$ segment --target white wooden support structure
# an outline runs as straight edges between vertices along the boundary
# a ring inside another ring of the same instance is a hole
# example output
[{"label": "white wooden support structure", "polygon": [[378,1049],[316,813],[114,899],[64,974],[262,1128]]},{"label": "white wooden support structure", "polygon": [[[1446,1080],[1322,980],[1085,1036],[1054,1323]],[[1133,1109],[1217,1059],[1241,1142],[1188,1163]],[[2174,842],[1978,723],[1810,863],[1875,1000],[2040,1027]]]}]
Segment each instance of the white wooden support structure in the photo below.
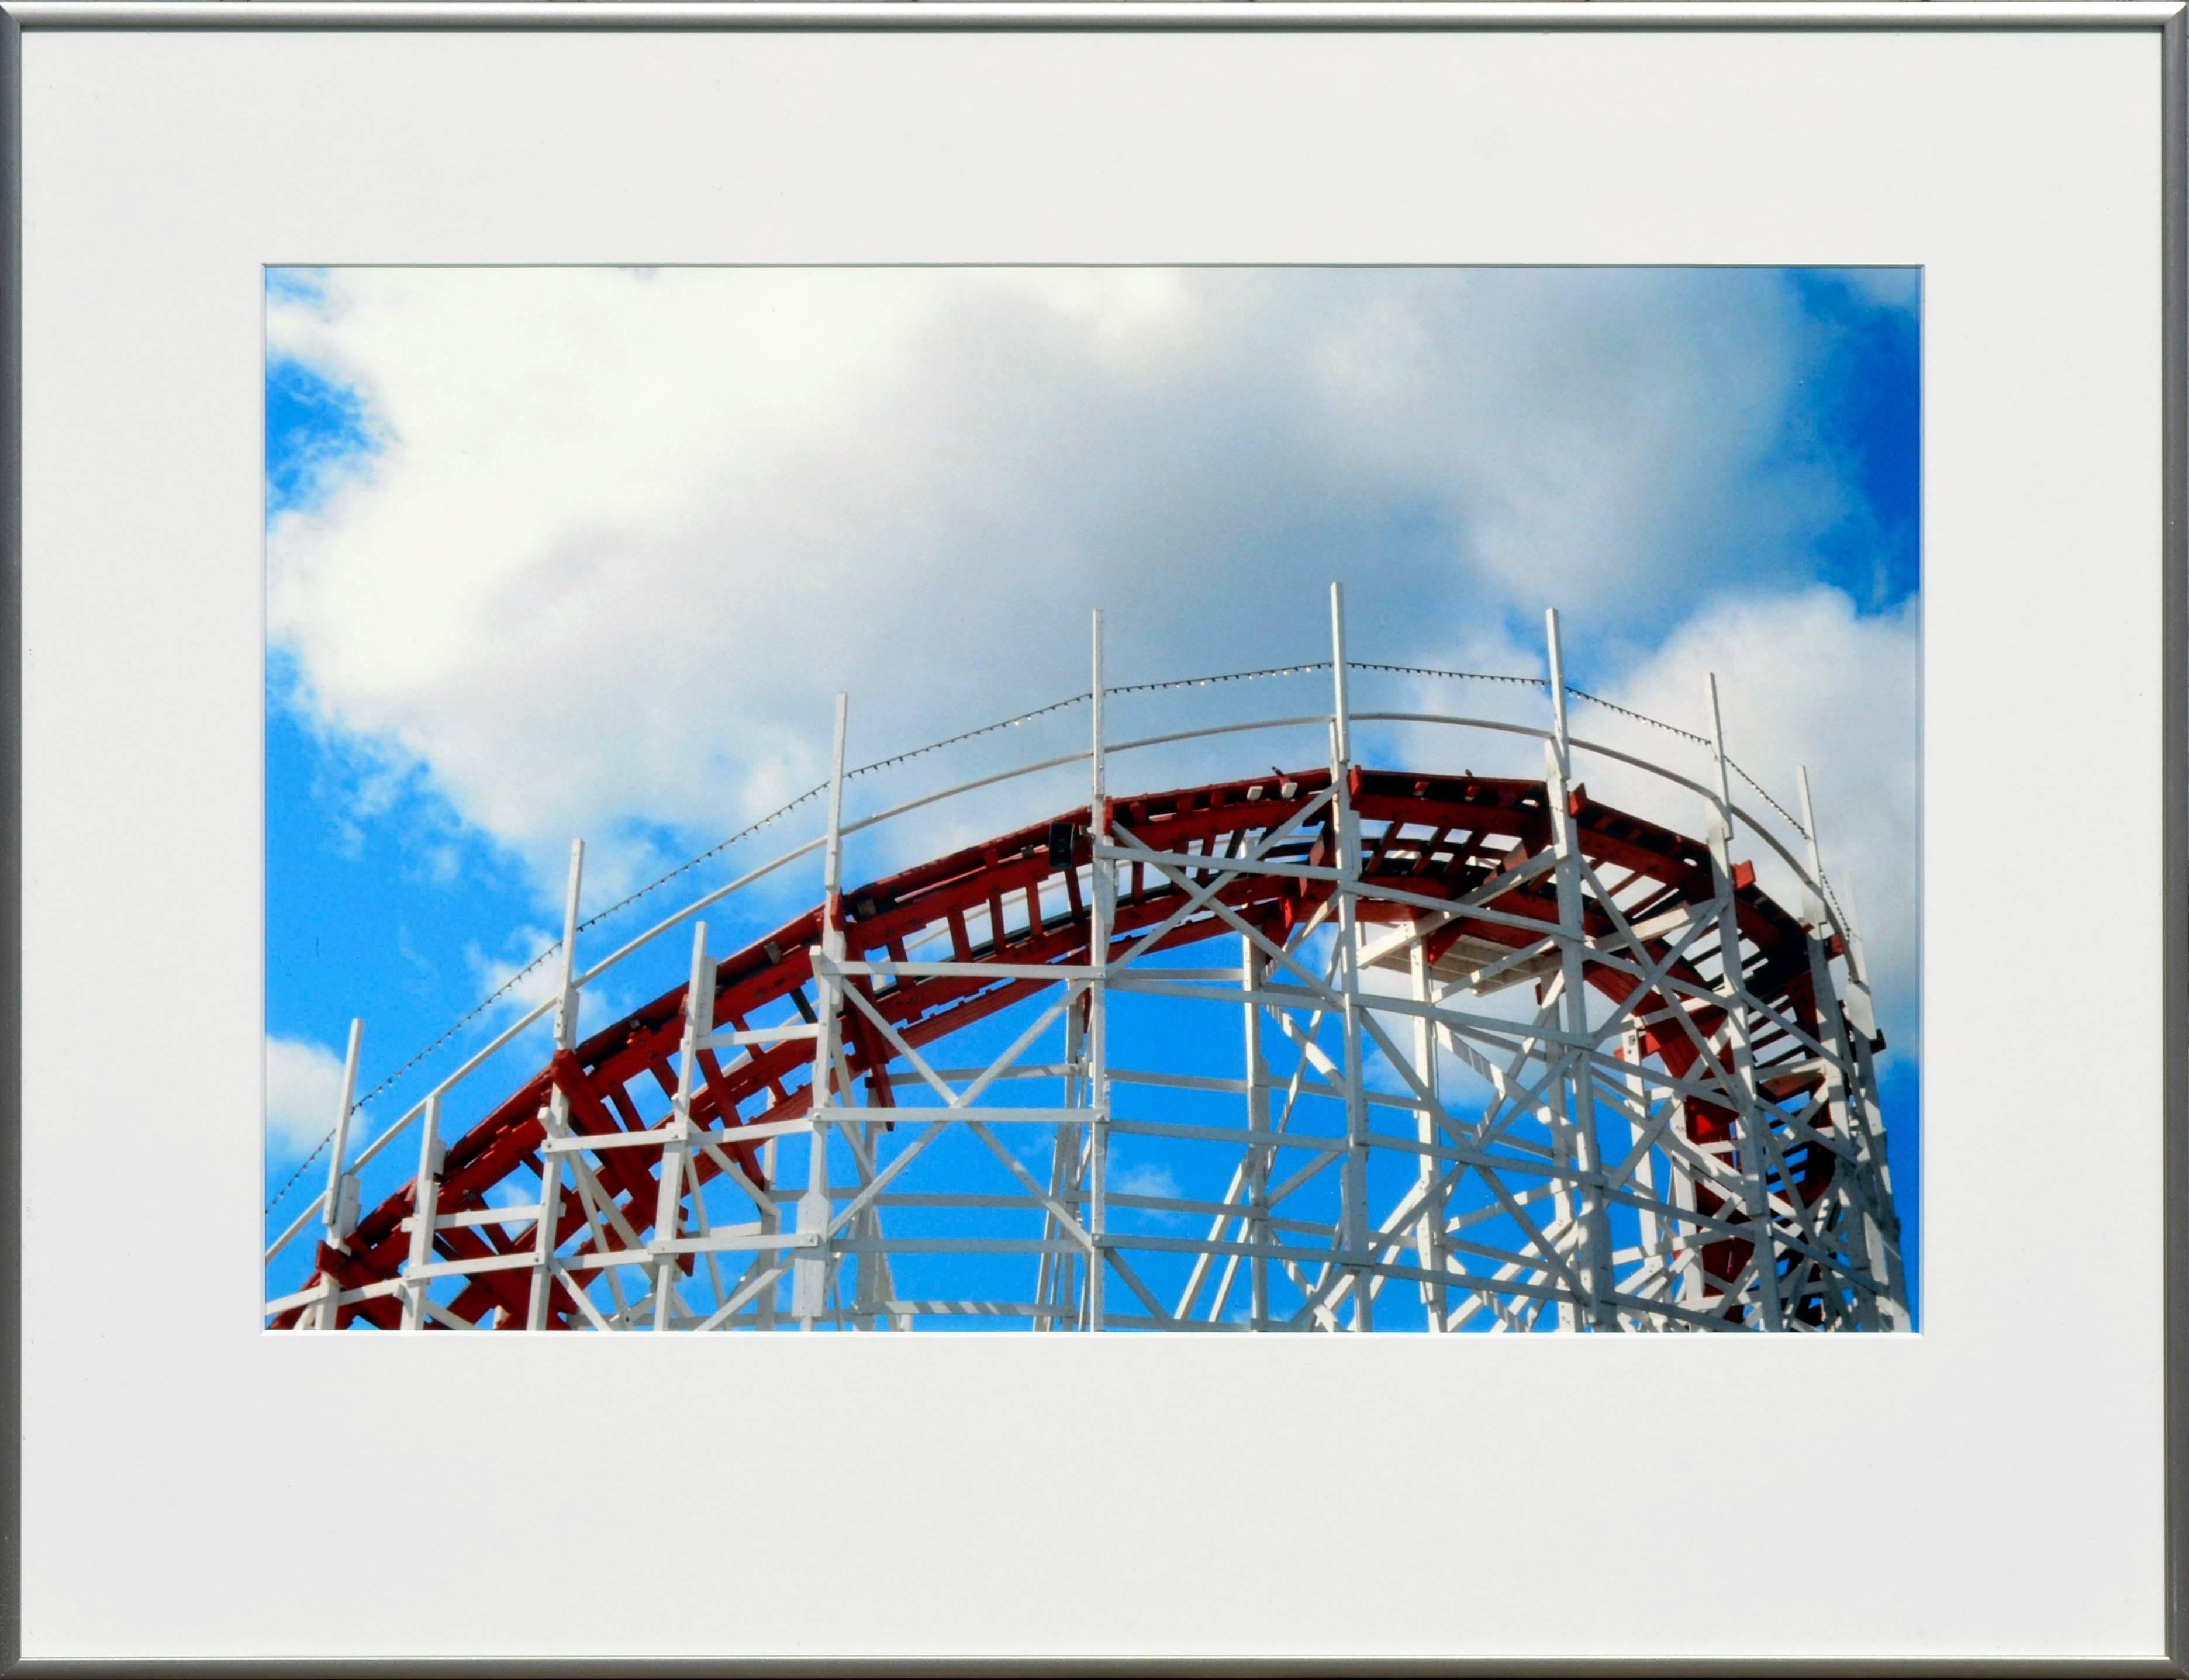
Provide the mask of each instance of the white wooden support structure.
[{"label": "white wooden support structure", "polygon": [[434,1256],[433,1238],[444,1149],[439,1135],[441,1095],[437,1091],[427,1097],[421,1123],[409,1262],[410,1286],[404,1297],[402,1327],[408,1332],[421,1329],[427,1319],[428,1281],[421,1274]]},{"label": "white wooden support structure", "polygon": [[1627,1076],[1628,1134],[1633,1159],[1632,1179],[1640,1201],[1637,1218],[1640,1256],[1643,1263],[1638,1275],[1638,1292],[1662,1297],[1671,1290],[1672,1267],[1677,1263],[1670,1242],[1677,1223],[1660,1219],[1654,1151],[1649,1147],[1653,1123],[1648,1082],[1642,1072],[1643,1055],[1640,1033],[1630,1022],[1622,1032],[1620,1060],[1634,1071]]},{"label": "white wooden support structure", "polygon": [[[1250,1002],[1244,1009],[1247,1151],[1245,1169],[1247,1215],[1244,1240],[1259,1252],[1270,1245],[1270,1203],[1271,1085],[1263,1035],[1264,1009]],[[1249,1323],[1257,1330],[1266,1327],[1270,1319],[1270,1263],[1265,1253],[1257,1252],[1249,1262]],[[1268,960],[1250,939],[1241,939],[1241,976],[1242,987],[1250,997],[1264,989],[1268,979]]]},{"label": "white wooden support structure", "polygon": [[1337,978],[1340,993],[1347,1146],[1341,1180],[1340,1253],[1351,1281],[1351,1328],[1363,1332],[1373,1329],[1374,1298],[1365,1271],[1369,1264],[1368,1182],[1369,1137],[1359,961],[1358,877],[1360,864],[1359,834],[1348,783],[1353,763],[1342,584],[1330,585],[1333,687],[1331,733],[1332,832],[1336,841],[1334,896],[1337,910]]},{"label": "white wooden support structure", "polygon": [[[1545,613],[1553,733],[1546,747],[1546,797],[1551,824],[1558,913],[1559,1004],[1564,1031],[1575,1045],[1593,1042],[1587,1012],[1583,871],[1571,806],[1573,783],[1561,641],[1557,611]],[[1604,1165],[1597,1124],[1595,1078],[1590,1052],[1570,1047],[1560,1058],[1567,1148],[1573,1168],[1581,1301],[1572,1304],[1593,1330],[1617,1329],[1609,1224],[1601,1181]]]},{"label": "white wooden support structure", "polygon": [[1811,984],[1829,1056],[1824,1061],[1825,1097],[1835,1132],[1852,1140],[1855,1158],[1839,1170],[1845,1185],[1841,1212],[1850,1261],[1880,1287],[1877,1294],[1864,1291],[1854,1304],[1861,1328],[1877,1329],[1890,1317],[1892,1304],[1883,1281],[1887,1274],[1886,1251],[1880,1218],[1868,1124],[1851,1096],[1859,1080],[1841,993],[1832,973],[1830,942],[1833,933],[1830,910],[1823,893],[1825,880],[1819,833],[1807,768],[1804,765],[1796,772],[1810,873],[1818,890],[1803,907],[1810,930],[1809,951]]},{"label": "white wooden support structure", "polygon": [[[839,968],[845,957],[841,897],[843,832],[842,806],[848,697],[840,693],[835,702],[821,912],[821,936],[815,964],[817,1027],[810,1089],[813,1093],[806,1185],[798,1203],[797,1232],[816,1245],[825,1244],[834,1209],[829,1191],[830,1149],[844,989]],[[801,1329],[811,1331],[825,1311],[830,1276],[829,1254],[825,1246],[799,1249],[793,1268],[793,1313]]]},{"label": "white wooden support structure", "polygon": [[652,1251],[655,1256],[653,1289],[653,1326],[657,1331],[670,1328],[681,1256],[672,1246],[682,1237],[681,1211],[687,1185],[693,1129],[693,1095],[700,1075],[699,1055],[713,1029],[714,970],[708,953],[706,923],[694,923],[691,965],[686,989],[684,1032],[670,1117],[663,1125],[663,1157],[657,1179]]},{"label": "white wooden support structure", "polygon": [[1860,925],[1860,913],[1853,874],[1848,871],[1841,881],[1847,915],[1847,990],[1844,997],[1862,1100],[1857,1105],[1857,1122],[1867,1162],[1870,1197],[1878,1212],[1877,1253],[1886,1293],[1881,1307],[1892,1330],[1911,1329],[1899,1248],[1899,1222],[1894,1211],[1886,1145],[1886,1126],[1878,1098],[1873,1044],[1877,1029]]},{"label": "white wooden support structure", "polygon": [[[1773,1222],[1768,1187],[1772,1125],[1767,1105],[1759,1100],[1730,846],[1734,837],[1733,802],[1717,687],[1714,672],[1706,678],[1717,792],[1716,807],[1709,813],[1707,832],[1716,898],[1719,963],[1727,1041],[1744,1101],[1735,1128],[1748,1224],[1756,1231],[1768,1233]],[[1746,1291],[1765,1330],[1778,1330],[1784,1325],[1775,1252],[1768,1238],[1755,1246]]]},{"label": "white wooden support structure", "polygon": [[[328,1180],[322,1199],[323,1221],[328,1247],[341,1249],[355,1225],[359,1210],[359,1182],[355,1175],[345,1170],[349,1126],[354,1108],[363,1027],[361,1017],[350,1021],[336,1118],[331,1140]],[[335,1287],[326,1287],[312,1320],[317,1328],[327,1330],[337,1328],[338,1309]]]},{"label": "white wooden support structure", "polygon": [[[1445,1219],[1444,1167],[1434,1151],[1442,1135],[1444,1108],[1440,1087],[1436,1024],[1431,1015],[1417,1015],[1412,1024],[1417,1077],[1428,1100],[1417,1111],[1417,1136],[1423,1147],[1417,1172],[1421,1202],[1416,1225],[1416,1253],[1422,1269],[1431,1276],[1419,1285],[1428,1329],[1433,1333],[1444,1332],[1448,1310]],[[1408,941],[1409,976],[1414,1001],[1427,1007],[1434,1003],[1434,991],[1426,940],[1417,936]]]},{"label": "white wooden support structure", "polygon": [[1084,1328],[1093,1332],[1106,1328],[1108,1169],[1111,1096],[1109,1065],[1108,959],[1117,908],[1117,873],[1114,863],[1103,855],[1110,842],[1106,729],[1106,670],[1102,612],[1092,614],[1090,710],[1091,714],[1089,831],[1094,856],[1090,865],[1089,960],[1101,974],[1086,988],[1086,1061],[1087,1147],[1084,1185],[1085,1228],[1091,1239],[1083,1305]]},{"label": "white wooden support structure", "polygon": [[[560,1238],[559,1214],[566,1157],[548,1150],[542,1152],[540,1176],[540,1214],[536,1221],[528,1306],[527,1328],[539,1331],[546,1326],[554,1280],[554,1255]],[[584,841],[574,839],[567,882],[562,942],[558,954],[558,984],[553,1016],[553,1041],[557,1051],[569,1049],[576,1044],[580,996],[575,980],[579,904],[583,875]],[[543,1131],[550,1140],[570,1135],[568,1096],[558,1088],[551,1095],[541,1117]],[[583,1292],[587,1284],[573,1277],[566,1286],[574,1296]]]},{"label": "white wooden support structure", "polygon": [[[1106,686],[1103,617],[1094,617],[1085,748],[847,820],[847,701],[838,697],[823,822],[780,854],[585,967],[577,960],[584,846],[573,846],[555,993],[496,1033],[361,1151],[350,1146],[362,1027],[354,1022],[325,1187],[266,1251],[269,1267],[308,1231],[325,1237],[329,1269],[266,1302],[279,1325],[687,1332],[945,1328],[1004,1321],[1039,1332],[1898,1330],[1909,1326],[1878,1088],[1875,1009],[1850,882],[1826,879],[1807,779],[1783,832],[1736,803],[1714,682],[1701,758],[1663,766],[1574,733],[1557,614],[1546,614],[1551,712],[1540,724],[1363,709],[1349,663],[1344,596],[1332,587],[1328,710],[1123,739]],[[877,823],[1023,773],[1085,765],[1087,806],[863,885],[845,880],[846,842]],[[1183,790],[1126,780],[1141,749],[1185,739],[1224,745],[1264,727],[1283,733],[1292,771],[1253,750],[1233,778]],[[674,950],[683,986],[580,1041],[583,993],[641,949]],[[1702,836],[1611,808],[1581,791],[1591,754],[1664,779],[1674,810],[1706,812]],[[551,1017],[555,1061],[503,1100],[465,1083]],[[794,863],[818,875],[819,911],[783,924],[780,904],[710,906]],[[1540,741],[1542,778],[1475,776],[1466,731]],[[1406,772],[1364,761],[1363,731],[1384,721],[1447,731]],[[1744,845],[1775,851],[1796,888],[1782,905],[1733,861],[1736,823]],[[410,1123],[420,1125],[415,1170],[381,1153]],[[719,949],[727,926],[812,929]],[[492,1127],[447,1139],[447,1119],[493,1111]],[[485,1185],[482,1159],[518,1162]]]}]

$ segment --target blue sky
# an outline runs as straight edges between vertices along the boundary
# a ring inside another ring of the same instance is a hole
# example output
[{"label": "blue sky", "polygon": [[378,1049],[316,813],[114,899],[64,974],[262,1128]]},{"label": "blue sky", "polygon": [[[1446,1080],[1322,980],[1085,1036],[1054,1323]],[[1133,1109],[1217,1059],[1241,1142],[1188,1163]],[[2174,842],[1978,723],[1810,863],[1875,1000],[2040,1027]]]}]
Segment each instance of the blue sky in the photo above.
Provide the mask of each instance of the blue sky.
[{"label": "blue sky", "polygon": [[[1541,608],[1562,608],[1572,681],[1694,728],[1702,670],[1720,674],[1732,751],[1789,804],[1797,761],[1816,777],[1828,867],[1857,875],[1891,1050],[1881,1069],[1910,1259],[1920,1246],[1915,836],[1920,316],[1910,274],[1833,271],[340,271],[268,276],[268,1194],[283,1184],[331,1117],[327,1072],[353,1014],[366,1017],[362,1085],[385,1078],[552,936],[570,835],[589,842],[589,913],[806,786],[821,772],[829,694],[849,692],[857,762],[1083,688],[1086,609],[1108,613],[1113,682],[1323,657],[1322,582],[1346,582],[1354,658],[1485,671],[1538,672]],[[938,845],[1068,806],[1073,788],[1052,782],[903,839]],[[506,1015],[494,1011],[367,1112],[385,1123]],[[719,926],[722,949],[795,908],[764,891]],[[668,954],[619,982],[631,1004],[682,979]],[[1271,705],[1272,684],[1192,699],[1204,711]],[[748,845],[690,876],[710,885],[766,855]],[[1030,730],[959,755],[986,766],[1037,744]],[[1364,701],[1406,710],[1420,686],[1391,678]],[[320,1182],[323,1162],[268,1219],[278,1230]],[[1392,761],[1426,749],[1394,730],[1370,743]],[[881,846],[852,868],[908,862]],[[642,926],[636,908],[597,936]]]}]

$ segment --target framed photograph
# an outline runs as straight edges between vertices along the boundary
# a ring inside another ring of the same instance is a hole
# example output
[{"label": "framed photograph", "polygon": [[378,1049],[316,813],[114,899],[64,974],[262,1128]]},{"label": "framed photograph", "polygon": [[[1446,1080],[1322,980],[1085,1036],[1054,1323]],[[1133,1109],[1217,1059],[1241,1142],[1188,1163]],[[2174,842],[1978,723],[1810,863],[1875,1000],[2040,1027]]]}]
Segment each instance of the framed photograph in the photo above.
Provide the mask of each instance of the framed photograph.
[{"label": "framed photograph", "polygon": [[1622,1671],[2189,1672],[2181,1624],[2189,935],[2182,9],[2174,0],[2075,4],[17,4],[6,6],[8,761],[4,1202],[8,1669],[280,1660],[596,1673],[976,1662]]}]

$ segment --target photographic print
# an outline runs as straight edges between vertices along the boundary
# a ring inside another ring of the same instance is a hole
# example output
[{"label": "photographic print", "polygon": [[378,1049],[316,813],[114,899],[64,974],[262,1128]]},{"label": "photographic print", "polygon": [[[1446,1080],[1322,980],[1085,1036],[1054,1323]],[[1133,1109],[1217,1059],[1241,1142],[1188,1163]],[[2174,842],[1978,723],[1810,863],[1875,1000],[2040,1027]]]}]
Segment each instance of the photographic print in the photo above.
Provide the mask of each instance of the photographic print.
[{"label": "photographic print", "polygon": [[265,1323],[270,1329],[1093,1332],[1914,1331],[1920,1320],[1920,286],[1914,269],[1040,268],[287,269],[266,273]]}]

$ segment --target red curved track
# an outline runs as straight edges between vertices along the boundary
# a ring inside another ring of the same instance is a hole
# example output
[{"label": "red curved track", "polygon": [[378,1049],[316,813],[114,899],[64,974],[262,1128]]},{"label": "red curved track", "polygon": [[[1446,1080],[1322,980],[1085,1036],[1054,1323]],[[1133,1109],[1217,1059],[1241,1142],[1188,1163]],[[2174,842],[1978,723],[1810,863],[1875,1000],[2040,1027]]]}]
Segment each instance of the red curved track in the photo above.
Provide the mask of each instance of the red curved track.
[{"label": "red curved track", "polygon": [[[928,930],[946,931],[955,960],[1086,964],[1089,924],[1077,872],[1090,857],[1084,807],[846,892],[840,913],[848,956],[905,959],[907,944]],[[1360,823],[1364,892],[1383,885],[1415,895],[1458,898],[1552,844],[1542,782],[1354,770],[1349,789]],[[686,989],[679,986],[555,1058],[446,1150],[438,1213],[487,1208],[490,1190],[520,1168],[538,1173],[542,1108],[553,1089],[566,1094],[572,1128],[590,1135],[647,1128],[627,1088],[648,1080],[673,1093]],[[1328,789],[1328,771],[1309,771],[1114,800],[1111,822],[1166,853],[1234,854]],[[1644,881],[1648,897],[1626,908],[1631,921],[1715,897],[1709,854],[1703,844],[1593,801],[1576,788],[1572,800],[1581,848],[1615,896]],[[704,1085],[691,1103],[695,1122],[736,1127],[794,1118],[807,1108],[811,1049],[795,1040],[762,1048],[727,1070],[710,1052],[699,1057]],[[1734,881],[1750,993],[1820,1038],[1805,930],[1739,867]],[[717,964],[714,1024],[742,1028],[749,1015],[791,997],[802,1006],[821,915],[817,907]],[[931,1042],[1044,988],[1034,980],[981,981],[953,976],[857,983],[914,1048]],[[320,1245],[314,1276],[352,1289],[397,1276],[407,1254],[414,1187],[406,1185],[364,1216],[342,1249]],[[1282,938],[1329,896],[1330,883],[1242,875],[1217,896],[1274,938]],[[642,1239],[653,1222],[659,1150],[636,1145],[602,1151],[600,1174],[630,1229]],[[467,1321],[523,1325],[530,1282],[526,1271],[502,1270],[472,1278],[448,1309]],[[1122,869],[1112,953],[1168,916],[1182,891],[1130,865]],[[436,1231],[438,1258],[457,1261],[531,1252],[533,1231],[474,1225]],[[1520,949],[1530,937],[1506,925],[1461,915],[1426,941],[1432,962],[1464,936]],[[1541,877],[1513,887],[1485,908],[1556,925],[1555,889]],[[856,1078],[885,1063],[880,1038],[856,1010],[845,1011],[846,1054]],[[1789,1147],[1790,1190],[1812,1202],[1830,1179],[1830,1153]],[[1690,1033],[1645,1027],[1643,1049],[1682,1076],[1701,1055]],[[1762,1089],[1776,1100],[1815,1088],[1818,1074],[1770,1075],[1773,1051],[1792,1050],[1785,1037],[1756,1045]],[[1696,1101],[1688,1106],[1688,1133],[1698,1145],[1728,1141],[1730,1114]],[[1732,1238],[1704,1247],[1706,1277],[1738,1277],[1751,1245]],[[340,1322],[397,1327],[400,1302],[387,1296],[341,1308]],[[1271,858],[1324,863],[1333,844],[1329,830],[1271,848]],[[1218,917],[1202,914],[1165,936],[1165,948],[1231,931]],[[1619,1003],[1639,983],[1620,970],[1589,964],[1590,985]],[[1041,919],[1038,884],[1061,873],[1070,911]],[[583,1324],[580,1310],[558,1281],[547,1319],[553,1328]],[[1401,922],[1417,911],[1362,897],[1362,920]],[[585,1209],[565,1188],[559,1230],[584,1230]],[[758,1145],[729,1146],[754,1183],[762,1183]],[[1587,931],[1609,935],[1610,917],[1591,900]],[[888,1106],[891,1087],[885,1077],[868,1081],[872,1101]],[[1690,1016],[1705,1039],[1722,1020],[1705,1010]],[[1671,972],[1689,983],[1707,984],[1683,961]],[[1717,1213],[1720,1199],[1698,1185],[1702,1212]],[[703,1155],[696,1168],[706,1179],[719,1169]],[[290,1328],[300,1315],[293,1309],[272,1321]]]}]

